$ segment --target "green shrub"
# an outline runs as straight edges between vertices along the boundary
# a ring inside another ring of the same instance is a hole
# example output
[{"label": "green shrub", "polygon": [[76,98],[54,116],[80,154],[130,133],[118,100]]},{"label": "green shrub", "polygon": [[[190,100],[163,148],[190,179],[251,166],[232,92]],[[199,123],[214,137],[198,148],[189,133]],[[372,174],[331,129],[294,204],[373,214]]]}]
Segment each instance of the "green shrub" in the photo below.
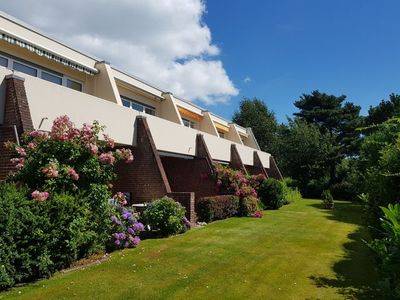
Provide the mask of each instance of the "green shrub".
[{"label": "green shrub", "polygon": [[261,204],[259,199],[257,197],[251,196],[245,196],[247,197],[240,198],[239,202],[238,215],[241,216],[252,216],[257,212],[259,212],[261,208]]},{"label": "green shrub", "polygon": [[19,187],[11,183],[0,183],[0,229],[2,233],[0,237],[0,290],[12,286],[16,283],[29,281],[48,276],[58,270],[69,266],[73,262],[90,254],[104,249],[106,241],[110,240],[109,226],[110,222],[109,210],[91,209],[90,197],[96,197],[100,207],[106,202],[107,193],[102,195],[91,192],[86,198],[84,195],[74,196],[67,194],[55,194],[45,201],[39,202],[28,198],[28,190],[24,187]]},{"label": "green shrub", "polygon": [[185,231],[185,227],[182,220],[185,216],[185,208],[179,203],[172,199],[168,197],[163,197],[154,201],[149,203],[143,213],[143,219],[146,225],[150,226],[152,230],[158,230],[162,236],[167,236],[177,234]]},{"label": "green shrub", "polygon": [[279,209],[284,203],[284,187],[283,183],[277,180],[272,178],[268,178],[262,182],[258,188],[258,195],[262,203],[266,209]]},{"label": "green shrub", "polygon": [[324,190],[321,195],[321,196],[323,203],[324,207],[327,209],[333,209],[334,207],[334,202],[333,197],[330,191],[331,190]]},{"label": "green shrub", "polygon": [[376,254],[378,259],[380,274],[381,272],[381,285],[386,293],[387,299],[400,299],[400,218],[400,204],[391,205],[390,203],[387,208],[381,207],[385,217],[381,219],[381,226],[383,230],[381,239],[376,239],[369,244],[369,246]]},{"label": "green shrub", "polygon": [[299,202],[302,198],[302,196],[300,192],[297,188],[292,188],[286,187],[284,190],[284,194],[285,204],[287,204]]},{"label": "green shrub", "polygon": [[196,205],[196,212],[198,217],[200,221],[206,222],[210,222],[216,220],[228,218],[234,216],[238,213],[239,199],[238,197],[231,195],[219,195],[221,196],[208,197],[204,197],[197,200]]}]

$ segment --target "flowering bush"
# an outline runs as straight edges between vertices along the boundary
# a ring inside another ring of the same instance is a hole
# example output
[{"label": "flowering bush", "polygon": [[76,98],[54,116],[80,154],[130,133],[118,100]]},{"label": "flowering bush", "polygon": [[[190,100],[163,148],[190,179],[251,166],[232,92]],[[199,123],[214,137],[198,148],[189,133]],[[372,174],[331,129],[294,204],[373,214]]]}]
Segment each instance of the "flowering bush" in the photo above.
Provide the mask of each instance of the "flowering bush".
[{"label": "flowering bush", "polygon": [[133,155],[129,149],[120,149],[114,150],[114,141],[104,133],[102,141],[99,137],[105,128],[96,121],[92,124],[84,124],[82,128],[78,128],[71,122],[67,116],[62,116],[55,119],[50,132],[34,131],[23,137],[21,146],[8,142],[8,147],[15,150],[15,156],[12,160],[16,167],[16,172],[12,180],[24,183],[36,194],[32,194],[32,198],[41,202],[48,198],[42,193],[67,192],[75,192],[88,189],[92,183],[108,185],[115,176],[113,164],[122,159],[128,163],[133,162]]},{"label": "flowering bush", "polygon": [[146,224],[150,226],[152,230],[157,230],[163,236],[167,236],[184,232],[187,228],[186,223],[189,223],[185,216],[185,208],[181,204],[177,202],[173,199],[168,197],[163,197],[152,202],[147,206],[143,213],[143,218]]},{"label": "flowering bush", "polygon": [[231,169],[231,168],[218,164],[216,167],[216,184],[219,189],[220,193],[225,194],[232,194],[239,197],[239,207],[238,214],[244,216],[250,216],[260,209],[260,205],[256,189],[265,178],[265,176],[261,174],[260,175],[250,176],[245,175],[240,171]]},{"label": "flowering bush", "polygon": [[140,232],[144,231],[144,225],[137,221],[137,217],[130,211],[124,207],[127,203],[125,194],[118,193],[113,197],[118,204],[118,213],[112,216],[111,220],[113,224],[113,232],[112,236],[114,241],[115,246],[119,248],[136,247],[140,242],[139,236]]}]

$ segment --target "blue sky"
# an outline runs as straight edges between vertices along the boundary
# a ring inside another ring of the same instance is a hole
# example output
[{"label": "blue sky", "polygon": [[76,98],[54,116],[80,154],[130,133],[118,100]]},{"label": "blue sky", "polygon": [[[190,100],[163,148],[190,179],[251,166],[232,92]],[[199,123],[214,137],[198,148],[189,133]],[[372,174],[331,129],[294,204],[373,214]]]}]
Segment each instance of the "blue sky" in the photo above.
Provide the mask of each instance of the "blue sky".
[{"label": "blue sky", "polygon": [[[292,103],[303,93],[308,93],[315,89],[337,95],[346,94],[348,100],[362,106],[362,113],[366,114],[370,105],[376,105],[382,99],[387,99],[390,93],[400,93],[400,24],[398,17],[400,10],[400,1],[346,0],[325,1],[319,0],[282,0],[276,1],[242,0],[229,1],[223,0],[206,1],[207,11],[203,20],[211,30],[213,43],[222,49],[220,56],[228,75],[241,92],[227,104],[217,104],[209,109],[229,119],[243,97],[256,97],[262,99],[276,114],[279,121],[283,122],[296,110]],[[252,78],[248,83],[243,82],[246,77]]]}]

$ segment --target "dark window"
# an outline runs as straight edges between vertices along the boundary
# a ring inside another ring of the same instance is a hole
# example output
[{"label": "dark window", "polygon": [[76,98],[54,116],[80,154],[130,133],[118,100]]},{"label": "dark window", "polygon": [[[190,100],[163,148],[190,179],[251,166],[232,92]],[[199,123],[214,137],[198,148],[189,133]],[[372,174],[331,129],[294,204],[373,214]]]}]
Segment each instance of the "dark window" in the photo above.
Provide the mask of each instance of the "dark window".
[{"label": "dark window", "polygon": [[67,87],[68,87],[75,90],[80,91],[82,91],[82,84],[78,82],[68,79],[67,80]]},{"label": "dark window", "polygon": [[54,75],[53,74],[42,71],[41,78],[48,81],[61,85],[62,85],[62,78],[58,76]]},{"label": "dark window", "polygon": [[0,66],[8,67],[8,59],[0,56]]},{"label": "dark window", "polygon": [[13,69],[20,72],[36,77],[37,77],[37,71],[36,69],[25,65],[17,62],[14,62],[13,65]]},{"label": "dark window", "polygon": [[122,103],[124,107],[126,107],[130,108],[131,106],[131,102],[126,100],[122,99]]}]

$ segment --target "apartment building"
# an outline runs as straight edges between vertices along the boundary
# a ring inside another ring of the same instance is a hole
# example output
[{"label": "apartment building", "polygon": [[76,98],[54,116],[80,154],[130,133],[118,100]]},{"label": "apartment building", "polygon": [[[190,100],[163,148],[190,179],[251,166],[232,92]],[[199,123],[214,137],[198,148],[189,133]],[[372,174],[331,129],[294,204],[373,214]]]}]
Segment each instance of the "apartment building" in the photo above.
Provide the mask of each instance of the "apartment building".
[{"label": "apartment building", "polygon": [[105,61],[72,48],[13,17],[0,11],[0,179],[4,179],[12,169],[9,161],[9,155],[2,143],[8,140],[18,141],[20,135],[33,129],[50,130],[53,120],[60,115],[68,115],[75,124],[91,123],[95,120],[106,126],[106,133],[113,137],[118,145],[131,147],[135,156],[135,162],[130,165],[118,165],[118,178],[114,185],[116,189],[128,193],[134,203],[147,201],[166,194],[172,195],[192,210],[195,198],[216,194],[214,183],[209,178],[215,163],[223,163],[251,174],[263,173],[267,176],[282,178],[271,154],[261,151],[253,134],[251,128],[244,128],[177,96],[117,68]]}]

